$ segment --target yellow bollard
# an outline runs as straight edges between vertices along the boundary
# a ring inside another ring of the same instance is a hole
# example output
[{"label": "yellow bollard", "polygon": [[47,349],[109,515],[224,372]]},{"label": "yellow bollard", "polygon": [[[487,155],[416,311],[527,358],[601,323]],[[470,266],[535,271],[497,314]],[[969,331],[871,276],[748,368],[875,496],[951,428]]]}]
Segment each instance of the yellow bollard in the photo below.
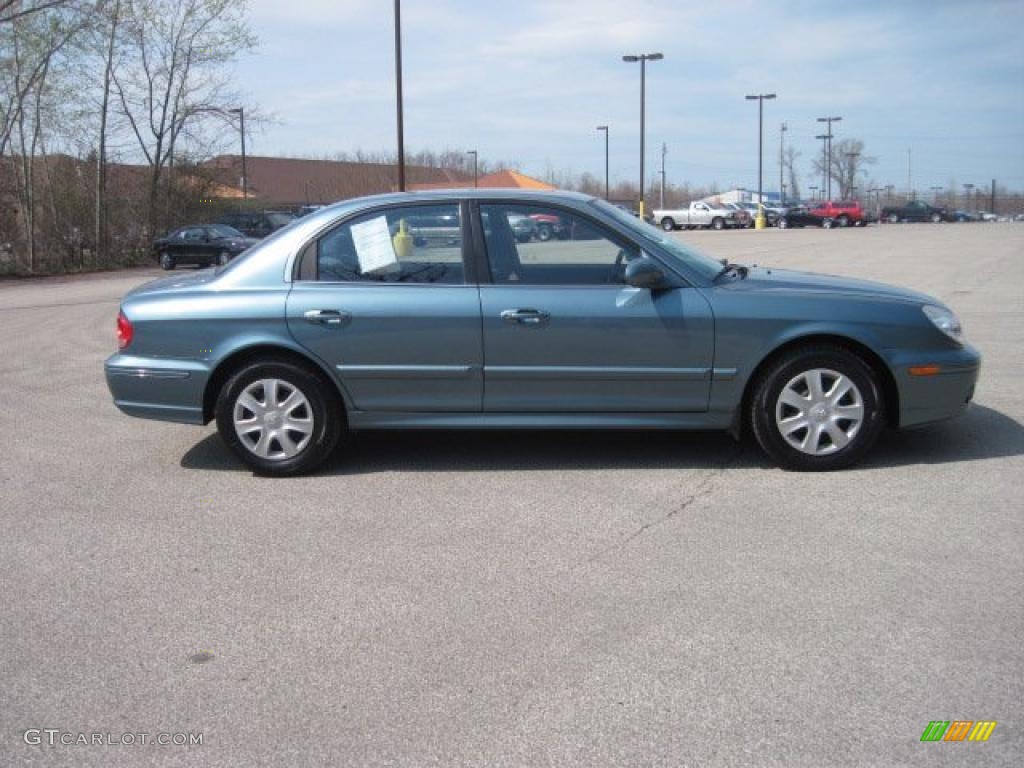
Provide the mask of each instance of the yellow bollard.
[{"label": "yellow bollard", "polygon": [[413,253],[414,241],[408,230],[408,226],[406,221],[403,217],[400,221],[399,231],[393,236],[393,244],[396,257],[400,259],[407,259],[411,257]]},{"label": "yellow bollard", "polygon": [[759,202],[758,207],[758,212],[755,218],[755,229],[759,230],[767,228],[767,221],[764,212],[763,204]]}]

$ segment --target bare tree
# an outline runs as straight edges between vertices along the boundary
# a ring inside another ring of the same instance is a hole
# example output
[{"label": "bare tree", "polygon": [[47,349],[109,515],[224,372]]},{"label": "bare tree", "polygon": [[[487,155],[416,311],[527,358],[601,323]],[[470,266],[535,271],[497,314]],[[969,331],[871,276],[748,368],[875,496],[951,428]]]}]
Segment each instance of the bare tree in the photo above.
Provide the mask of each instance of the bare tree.
[{"label": "bare tree", "polygon": [[796,169],[796,162],[802,154],[795,147],[790,146],[785,149],[783,162],[789,182],[787,198],[799,201],[801,197],[799,182],[799,175]]},{"label": "bare tree", "polygon": [[126,33],[124,62],[110,73],[118,109],[136,140],[137,148],[149,167],[147,224],[150,235],[157,230],[167,211],[159,205],[161,190],[173,170],[176,153],[188,151],[190,139],[196,139],[201,124],[210,119],[223,120],[226,106],[237,103],[237,97],[229,91],[224,66],[241,53],[254,47],[255,40],[244,17],[246,0],[135,0],[131,6],[131,14],[122,20]]},{"label": "bare tree", "polygon": [[[844,199],[852,196],[852,190],[856,185],[857,178],[864,168],[877,162],[877,158],[864,154],[864,142],[854,138],[846,138],[832,145],[828,160],[828,171],[829,175],[839,189],[839,196]],[[813,162],[816,173],[820,176],[823,172],[823,158],[815,158]]]}]

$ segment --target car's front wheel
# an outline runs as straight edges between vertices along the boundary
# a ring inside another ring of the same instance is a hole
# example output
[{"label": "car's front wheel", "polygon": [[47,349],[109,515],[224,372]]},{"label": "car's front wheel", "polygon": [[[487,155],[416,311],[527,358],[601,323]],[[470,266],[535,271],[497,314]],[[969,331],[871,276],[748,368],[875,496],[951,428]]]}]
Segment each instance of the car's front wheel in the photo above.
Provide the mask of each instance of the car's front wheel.
[{"label": "car's front wheel", "polygon": [[720,217],[716,217],[712,220],[711,227],[715,230],[721,230],[725,228],[725,220]]},{"label": "car's front wheel", "polygon": [[821,471],[838,469],[849,466],[860,460],[872,446],[884,426],[884,404],[876,373],[856,355],[840,347],[813,345],[790,351],[777,360],[756,383],[751,405],[750,419],[756,439],[768,455],[784,468],[799,471]]},{"label": "car's front wheel", "polygon": [[303,367],[289,361],[268,360],[249,363],[231,376],[220,392],[216,406],[216,420],[220,436],[242,460],[258,473],[273,476],[297,475],[314,470],[330,456],[344,430],[344,415],[336,394],[322,377]]},{"label": "car's front wheel", "polygon": [[777,225],[779,229],[785,229],[789,227],[788,221],[785,217],[781,217],[778,221]]},{"label": "car's front wheel", "polygon": [[830,229],[834,227],[836,222],[831,218],[825,218],[822,222],[821,226],[826,229]]},{"label": "car's front wheel", "polygon": [[666,217],[661,220],[660,224],[662,229],[667,232],[675,231],[676,227],[676,222],[670,217]]},{"label": "car's front wheel", "polygon": [[170,253],[164,252],[160,254],[159,261],[161,268],[167,271],[174,270],[176,265],[176,259]]},{"label": "car's front wheel", "polygon": [[930,218],[932,223],[942,223],[942,218],[941,214],[937,213],[933,213]]},{"label": "car's front wheel", "polygon": [[552,239],[553,233],[552,225],[545,223],[538,225],[537,232],[537,238],[539,241],[546,242]]},{"label": "car's front wheel", "polygon": [[221,251],[218,255],[216,262],[218,266],[223,266],[229,263],[231,256],[230,252],[226,251]]}]

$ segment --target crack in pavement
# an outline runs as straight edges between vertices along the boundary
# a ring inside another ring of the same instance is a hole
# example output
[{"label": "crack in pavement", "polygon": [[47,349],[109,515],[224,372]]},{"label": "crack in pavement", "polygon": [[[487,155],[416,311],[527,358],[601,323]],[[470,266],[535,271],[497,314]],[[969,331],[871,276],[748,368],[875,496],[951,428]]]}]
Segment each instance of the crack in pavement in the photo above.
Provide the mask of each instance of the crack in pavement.
[{"label": "crack in pavement", "polygon": [[702,478],[693,492],[684,498],[680,504],[661,517],[645,523],[622,540],[608,546],[589,558],[587,562],[592,563],[598,560],[613,550],[622,549],[651,529],[661,525],[683,512],[695,503],[709,495],[714,489],[714,481],[722,475],[743,455],[745,447],[741,442],[737,451],[719,466],[711,470]]}]

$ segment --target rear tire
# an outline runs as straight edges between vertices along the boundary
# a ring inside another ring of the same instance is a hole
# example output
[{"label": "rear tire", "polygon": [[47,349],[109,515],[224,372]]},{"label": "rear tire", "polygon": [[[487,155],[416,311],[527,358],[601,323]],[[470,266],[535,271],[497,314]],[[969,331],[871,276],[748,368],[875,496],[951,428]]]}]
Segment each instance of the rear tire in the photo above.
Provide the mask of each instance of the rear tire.
[{"label": "rear tire", "polygon": [[828,471],[850,466],[862,459],[877,439],[885,424],[884,403],[877,375],[861,358],[846,349],[829,345],[808,345],[785,353],[768,368],[754,384],[749,416],[754,435],[764,451],[784,469],[796,471]]},{"label": "rear tire", "polygon": [[830,229],[834,227],[835,223],[833,219],[829,218],[825,218],[822,222],[822,227],[825,229]]},{"label": "rear tire", "polygon": [[839,227],[844,228],[849,226],[850,222],[849,218],[845,215],[841,215],[837,220]]},{"label": "rear tire", "polygon": [[176,259],[169,253],[165,252],[160,254],[159,262],[162,269],[166,271],[174,270],[176,266]]},{"label": "rear tire", "polygon": [[660,224],[662,229],[667,232],[675,231],[676,225],[674,221],[671,217],[666,217],[661,220]]},{"label": "rear tire", "polygon": [[231,259],[231,254],[227,251],[223,251],[219,253],[216,262],[217,266],[223,266],[229,263]]},{"label": "rear tire", "polygon": [[938,213],[933,213],[931,216],[931,222],[934,223],[941,223],[942,221],[942,216]]},{"label": "rear tire", "polygon": [[550,241],[553,235],[553,230],[550,224],[544,223],[538,226],[536,235],[539,241],[544,242]]},{"label": "rear tire", "polygon": [[215,408],[217,427],[222,438],[241,460],[259,474],[270,476],[292,476],[313,471],[328,459],[345,430],[344,411],[336,392],[322,376],[290,361],[266,359],[249,362],[232,375],[221,389]]},{"label": "rear tire", "polygon": [[720,217],[715,217],[712,221],[711,225],[712,229],[719,230],[724,229],[725,225],[725,221]]}]

